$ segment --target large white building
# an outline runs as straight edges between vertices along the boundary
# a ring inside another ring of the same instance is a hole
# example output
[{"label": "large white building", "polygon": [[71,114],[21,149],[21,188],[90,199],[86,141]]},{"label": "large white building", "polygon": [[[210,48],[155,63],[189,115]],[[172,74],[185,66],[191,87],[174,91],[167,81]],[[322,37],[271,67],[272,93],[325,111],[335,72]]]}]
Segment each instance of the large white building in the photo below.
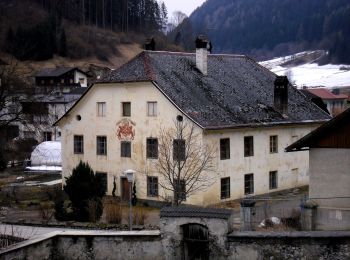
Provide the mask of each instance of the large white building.
[{"label": "large white building", "polygon": [[62,150],[63,178],[71,174],[72,170],[81,160],[89,163],[95,172],[106,177],[109,195],[112,191],[114,181],[116,185],[116,195],[126,198],[128,193],[127,182],[123,173],[127,169],[135,169],[137,193],[138,198],[153,201],[162,201],[164,197],[173,195],[159,187],[160,177],[154,166],[158,156],[149,156],[151,149],[157,149],[160,130],[172,127],[179,115],[193,124],[203,143],[208,144],[215,149],[215,181],[210,187],[186,198],[186,203],[206,205],[308,184],[308,152],[285,153],[283,149],[329,119],[329,115],[307,100],[303,94],[290,85],[286,77],[278,77],[246,56],[236,55],[213,55],[208,53],[206,40],[196,39],[197,53],[180,53],[145,51],[120,68],[103,77],[100,82],[94,84],[56,124],[62,131]]}]

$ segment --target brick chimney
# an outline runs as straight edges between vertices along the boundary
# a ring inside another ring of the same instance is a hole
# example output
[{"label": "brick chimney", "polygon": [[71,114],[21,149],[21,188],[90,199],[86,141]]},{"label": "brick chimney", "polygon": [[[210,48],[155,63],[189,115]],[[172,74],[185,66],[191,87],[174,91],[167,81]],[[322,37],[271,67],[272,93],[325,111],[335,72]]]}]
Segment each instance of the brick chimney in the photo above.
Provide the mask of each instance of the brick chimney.
[{"label": "brick chimney", "polygon": [[274,82],[274,107],[278,110],[283,113],[287,113],[288,109],[288,89],[289,81],[287,77],[288,76],[277,76]]},{"label": "brick chimney", "polygon": [[211,51],[211,45],[209,41],[207,40],[205,36],[198,36],[196,39],[195,43],[196,45],[196,66],[199,71],[204,75],[207,75],[207,60],[208,52],[209,48]]}]

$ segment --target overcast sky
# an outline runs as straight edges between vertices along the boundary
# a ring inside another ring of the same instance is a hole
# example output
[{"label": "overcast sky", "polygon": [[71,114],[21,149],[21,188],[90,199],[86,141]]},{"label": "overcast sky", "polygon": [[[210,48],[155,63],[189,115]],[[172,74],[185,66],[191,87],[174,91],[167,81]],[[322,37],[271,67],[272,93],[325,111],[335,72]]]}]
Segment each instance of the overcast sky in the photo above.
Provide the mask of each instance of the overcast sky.
[{"label": "overcast sky", "polygon": [[199,6],[204,2],[206,1],[204,0],[163,0],[167,8],[168,12],[168,16],[169,18],[171,17],[173,12],[178,10],[184,13],[188,16]]}]

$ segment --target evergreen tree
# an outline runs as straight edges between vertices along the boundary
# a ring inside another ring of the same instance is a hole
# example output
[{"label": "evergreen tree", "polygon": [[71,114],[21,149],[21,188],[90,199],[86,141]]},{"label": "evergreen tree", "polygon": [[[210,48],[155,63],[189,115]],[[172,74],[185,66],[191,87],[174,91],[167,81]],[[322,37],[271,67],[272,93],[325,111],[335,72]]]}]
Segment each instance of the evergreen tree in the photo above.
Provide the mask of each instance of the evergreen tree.
[{"label": "evergreen tree", "polygon": [[71,202],[73,211],[75,216],[76,220],[81,221],[88,221],[90,217],[89,214],[89,201],[95,201],[97,205],[97,219],[101,217],[103,211],[103,207],[101,199],[105,195],[106,191],[103,185],[101,177],[95,175],[89,164],[80,161],[77,167],[72,170],[72,175],[66,178],[66,185],[64,186],[64,190],[67,194]]}]

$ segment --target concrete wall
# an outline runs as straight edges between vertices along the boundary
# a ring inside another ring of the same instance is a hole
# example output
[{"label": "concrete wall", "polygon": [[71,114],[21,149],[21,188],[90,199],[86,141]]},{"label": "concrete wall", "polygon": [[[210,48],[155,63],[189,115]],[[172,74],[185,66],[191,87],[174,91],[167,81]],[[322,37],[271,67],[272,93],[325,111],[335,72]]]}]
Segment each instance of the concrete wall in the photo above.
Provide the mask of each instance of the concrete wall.
[{"label": "concrete wall", "polygon": [[[108,194],[112,193],[114,177],[116,181],[116,196],[121,194],[121,178],[125,170],[132,169],[136,171],[137,198],[157,201],[162,201],[161,197],[172,196],[159,187],[159,197],[147,197],[147,176],[158,176],[155,166],[155,160],[146,159],[146,138],[159,136],[160,129],[173,128],[176,116],[182,114],[151,82],[134,83],[96,84],[71,112],[71,113],[59,123],[62,130],[62,144],[63,178],[71,174],[73,168],[82,160],[88,162],[95,171],[108,173]],[[203,132],[198,126],[194,126],[200,136],[199,141],[214,147],[216,152],[215,167],[215,173],[210,173],[215,182],[210,188],[192,195],[187,199],[186,203],[204,205],[212,204],[221,202],[220,195],[220,178],[229,176],[231,184],[231,197],[225,200],[230,200],[244,197],[244,174],[254,173],[254,195],[300,186],[308,184],[308,152],[285,153],[284,148],[314,129],[318,125],[311,125],[247,129],[213,131]],[[127,117],[133,124],[135,131],[135,137],[132,141],[132,153],[131,158],[120,158],[120,141],[117,137],[118,122],[123,119],[121,106],[121,102],[131,102],[131,117]],[[96,135],[107,135],[107,156],[96,156]],[[231,155],[229,160],[220,160],[220,138],[230,138]],[[254,135],[254,157],[244,157],[244,136]],[[73,154],[73,135],[84,135],[84,155]],[[269,135],[278,135],[278,154],[269,154]],[[269,190],[269,171],[278,171],[278,189]],[[147,116],[147,101],[157,101],[157,116]],[[106,117],[97,117],[97,102],[106,102]],[[77,114],[81,116],[80,122],[76,118]]]},{"label": "concrete wall", "polygon": [[318,149],[314,148],[310,150],[310,181],[309,192],[310,200],[317,202],[316,227],[317,230],[350,230],[350,183],[350,149]]},{"label": "concrete wall", "polygon": [[[340,149],[312,148],[310,151],[310,186],[309,191],[310,199],[315,199],[319,207],[329,207],[350,208],[350,202],[350,149]],[[331,199],[335,197],[348,197],[344,199],[337,198]],[[323,199],[318,199],[319,198],[325,198]]]}]

